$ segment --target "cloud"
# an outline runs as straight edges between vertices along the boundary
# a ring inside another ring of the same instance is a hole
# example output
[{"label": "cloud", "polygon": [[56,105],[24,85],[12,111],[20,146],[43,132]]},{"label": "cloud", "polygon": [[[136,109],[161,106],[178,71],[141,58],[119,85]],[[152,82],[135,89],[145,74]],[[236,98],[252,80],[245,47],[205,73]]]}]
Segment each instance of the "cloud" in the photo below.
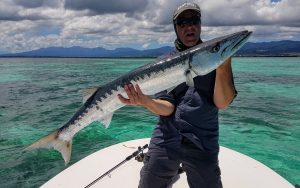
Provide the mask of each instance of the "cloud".
[{"label": "cloud", "polygon": [[14,0],[12,1],[16,4],[14,5],[19,5],[24,7],[25,8],[36,8],[44,6],[52,7],[56,7],[60,5],[61,1],[59,0]]},{"label": "cloud", "polygon": [[12,0],[14,1],[16,5],[20,5],[26,8],[34,8],[42,6],[44,1],[42,0],[26,1],[28,0]]},{"label": "cloud", "polygon": [[208,26],[232,26],[245,25],[243,26],[252,25],[275,25],[273,24],[288,26],[299,26],[300,22],[300,12],[298,11],[300,8],[300,2],[292,0],[284,0],[276,2],[272,2],[268,0],[255,0],[257,1],[249,0],[204,0],[206,1],[201,1],[200,5],[205,12],[203,14],[204,19],[204,24]]},{"label": "cloud", "polygon": [[[175,35],[172,23],[172,18],[173,12],[178,5],[184,1],[180,0],[112,0],[108,1],[100,0],[37,0],[33,1],[23,0],[1,0],[0,3],[0,40],[1,44],[0,51],[25,51],[43,47],[56,46],[66,46],[102,47],[111,48],[124,47],[128,46],[138,48],[158,47],[162,45],[173,45]],[[251,41],[292,40],[300,40],[300,1],[289,0],[197,0],[202,10],[202,33],[201,35],[204,40],[246,29],[254,31]]]},{"label": "cloud", "polygon": [[148,0],[142,0],[144,1],[138,0],[109,0],[111,1],[103,0],[65,0],[65,7],[66,9],[79,10],[88,10],[97,14],[119,13],[126,13],[130,14],[132,12],[140,12],[144,11],[148,3]]},{"label": "cloud", "polygon": [[16,0],[12,1],[6,0],[1,0],[0,3],[0,21],[14,21],[31,20],[35,21],[38,20],[42,20],[49,19],[50,15],[47,15],[47,11],[59,7],[58,0],[49,1],[45,1],[45,2],[41,0],[39,1],[34,1]]}]

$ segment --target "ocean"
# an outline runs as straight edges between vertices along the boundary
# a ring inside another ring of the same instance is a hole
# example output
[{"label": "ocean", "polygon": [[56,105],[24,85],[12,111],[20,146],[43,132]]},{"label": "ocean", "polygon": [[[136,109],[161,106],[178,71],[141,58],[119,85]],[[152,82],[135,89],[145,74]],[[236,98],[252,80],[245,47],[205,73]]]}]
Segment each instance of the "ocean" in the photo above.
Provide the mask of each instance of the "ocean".
[{"label": "ocean", "polygon": [[[64,162],[59,153],[53,150],[38,150],[30,152],[22,152],[24,148],[33,142],[60,127],[71,117],[82,104],[82,89],[100,86],[132,69],[155,60],[153,59],[126,59],[48,58],[0,58],[0,187],[38,187],[66,168]],[[241,58],[235,57],[232,63],[238,96],[228,109],[220,111],[220,144],[249,156],[261,162],[271,168],[293,184],[300,184],[300,57],[245,57]],[[70,165],[98,150],[114,144],[129,140],[150,137],[157,118],[142,107],[131,107],[123,107],[115,113],[110,127],[106,129],[99,123],[93,123],[81,131],[74,137],[72,154]]]}]

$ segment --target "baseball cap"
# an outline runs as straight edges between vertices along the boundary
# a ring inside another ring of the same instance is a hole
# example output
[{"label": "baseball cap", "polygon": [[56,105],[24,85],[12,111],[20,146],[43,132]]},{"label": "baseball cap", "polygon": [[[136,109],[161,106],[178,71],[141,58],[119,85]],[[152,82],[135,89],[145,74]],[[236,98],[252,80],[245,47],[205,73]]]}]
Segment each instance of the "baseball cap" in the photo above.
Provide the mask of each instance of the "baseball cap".
[{"label": "baseball cap", "polygon": [[176,20],[179,15],[183,12],[187,10],[193,10],[197,12],[201,15],[201,11],[199,6],[195,3],[192,3],[186,2],[181,5],[179,6],[178,7],[175,11],[173,15],[173,20]]}]

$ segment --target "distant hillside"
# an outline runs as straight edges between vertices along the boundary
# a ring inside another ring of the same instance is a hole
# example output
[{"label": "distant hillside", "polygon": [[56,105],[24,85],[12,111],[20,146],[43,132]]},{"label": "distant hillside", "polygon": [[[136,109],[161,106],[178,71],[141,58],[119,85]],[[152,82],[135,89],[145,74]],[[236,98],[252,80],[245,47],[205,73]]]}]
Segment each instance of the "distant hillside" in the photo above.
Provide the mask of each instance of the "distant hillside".
[{"label": "distant hillside", "polygon": [[236,54],[236,56],[300,56],[300,41],[276,41],[272,42],[252,43],[250,42],[246,43]]},{"label": "distant hillside", "polygon": [[117,48],[114,50],[106,50],[108,49],[97,47],[99,48],[94,48],[72,47],[68,48],[60,47],[55,47],[43,48],[36,50],[25,52],[19,53],[15,53],[0,55],[1,58],[1,56],[8,57],[156,57],[169,52],[173,50],[174,48],[167,46],[159,48],[155,49],[143,50],[138,50],[130,48]]},{"label": "distant hillside", "polygon": [[[112,50],[108,50],[104,48],[94,48],[72,47],[68,48],[60,47],[55,47],[43,48],[36,50],[26,52],[18,53],[4,54],[0,55],[0,57],[157,57],[164,54],[174,50],[174,48],[169,46],[159,48],[155,49],[142,50],[138,50],[130,48],[119,48]],[[235,56],[300,56],[300,41],[278,41],[274,42],[269,42],[255,43],[249,42],[244,45],[243,48],[238,51]]]},{"label": "distant hillside", "polygon": [[9,52],[4,51],[0,51],[0,55],[3,54],[7,54]]}]

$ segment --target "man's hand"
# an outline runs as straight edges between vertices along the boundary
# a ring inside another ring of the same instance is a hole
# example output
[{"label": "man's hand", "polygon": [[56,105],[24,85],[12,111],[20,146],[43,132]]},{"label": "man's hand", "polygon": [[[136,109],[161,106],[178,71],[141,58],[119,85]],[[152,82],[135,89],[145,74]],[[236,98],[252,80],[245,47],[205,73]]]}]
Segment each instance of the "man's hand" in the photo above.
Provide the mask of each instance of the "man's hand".
[{"label": "man's hand", "polygon": [[135,86],[135,87],[131,84],[129,84],[124,86],[125,91],[128,96],[128,99],[119,94],[118,96],[121,102],[122,102],[128,105],[139,105],[146,106],[147,102],[149,102],[149,100],[152,100],[149,97],[143,94],[137,83]]},{"label": "man's hand", "polygon": [[165,100],[157,99],[152,99],[146,95],[144,95],[139,86],[136,83],[135,88],[132,84],[124,85],[124,89],[127,95],[128,95],[128,99],[119,94],[118,97],[121,102],[128,105],[141,105],[143,106],[155,114],[163,116],[168,116],[172,114],[175,108],[173,104]]}]

